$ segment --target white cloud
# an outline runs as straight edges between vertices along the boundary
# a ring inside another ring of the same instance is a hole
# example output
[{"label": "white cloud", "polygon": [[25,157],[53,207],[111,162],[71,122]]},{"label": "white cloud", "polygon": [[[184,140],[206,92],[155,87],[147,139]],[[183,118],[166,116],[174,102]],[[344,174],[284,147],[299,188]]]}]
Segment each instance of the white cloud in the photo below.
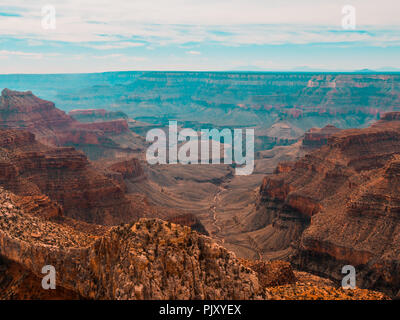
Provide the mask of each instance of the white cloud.
[{"label": "white cloud", "polygon": [[100,44],[88,44],[85,46],[92,48],[100,50],[117,49],[127,48],[132,47],[140,47],[145,45],[144,43],[136,42],[108,42],[110,43]]},{"label": "white cloud", "polygon": [[[400,21],[398,17],[400,10],[400,2],[396,0],[380,0],[378,6],[375,0],[352,0],[352,5],[356,8],[357,28],[361,30],[380,30],[379,34],[337,33],[326,33],[325,29],[341,30],[343,0],[322,1],[318,0],[282,0],[278,1],[252,0],[134,0],[130,1],[120,0],[77,0],[53,1],[57,14],[57,30],[42,30],[41,25],[41,7],[49,1],[36,0],[28,2],[23,0],[3,0],[4,5],[20,8],[22,17],[1,17],[0,22],[0,35],[35,39],[85,43],[93,48],[102,49],[116,49],[144,45],[140,42],[126,42],[134,37],[148,42],[153,45],[178,44],[189,42],[216,41],[232,45],[249,44],[265,44],[356,41],[366,41],[376,45],[398,43],[399,39]],[[386,35],[385,30],[390,30]]]},{"label": "white cloud", "polygon": [[[2,11],[16,14],[0,17],[0,55],[2,72],[73,72],[139,69],[144,70],[225,70],[239,66],[253,66],[265,69],[289,69],[298,64],[323,69],[325,63],[333,69],[340,63],[344,63],[342,58],[322,56],[315,61],[307,55],[304,59],[275,58],[261,45],[300,44],[318,43],[337,48],[353,48],[358,46],[395,47],[375,54],[367,52],[364,57],[349,60],[345,68],[356,69],[355,64],[366,65],[372,61],[378,65],[382,60],[393,65],[398,61],[387,53],[400,48],[400,0],[380,0],[378,6],[375,0],[324,0],[167,0],[2,0]],[[342,6],[348,3],[356,7],[357,28],[354,32],[342,30]],[[50,3],[57,9],[56,30],[43,30],[41,24],[41,7]],[[259,45],[249,55],[237,56],[236,46]],[[227,46],[225,52],[226,59],[213,57],[216,51],[225,49],[221,45]],[[242,59],[246,61],[235,63],[232,59]],[[310,46],[309,52],[313,53],[314,47]],[[43,53],[37,53],[43,47]],[[167,45],[171,47],[160,48]]]},{"label": "white cloud", "polygon": [[7,58],[11,56],[21,56],[26,58],[39,59],[43,58],[43,54],[39,53],[34,53],[18,51],[0,50],[0,57],[5,58]]},{"label": "white cloud", "polygon": [[199,55],[202,53],[198,51],[190,50],[192,51],[188,51],[185,53],[192,55]]},{"label": "white cloud", "polygon": [[44,44],[42,41],[40,41],[32,39],[28,39],[28,45],[31,46],[40,46]]}]

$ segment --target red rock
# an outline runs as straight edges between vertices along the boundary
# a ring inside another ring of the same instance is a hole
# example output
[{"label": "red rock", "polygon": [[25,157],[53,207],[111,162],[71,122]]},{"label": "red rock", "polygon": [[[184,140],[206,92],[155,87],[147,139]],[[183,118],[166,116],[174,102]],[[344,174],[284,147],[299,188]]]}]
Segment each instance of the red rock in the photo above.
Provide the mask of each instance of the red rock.
[{"label": "red rock", "polygon": [[[92,123],[83,123],[79,122],[55,107],[54,103],[40,99],[30,92],[21,92],[4,89],[0,98],[0,128],[23,129],[35,134],[37,140],[45,144],[55,146],[74,146],[85,151],[92,158],[104,154],[104,149],[127,151],[129,154],[129,150],[125,150],[110,138],[110,136],[125,133],[129,131],[127,121],[123,119]],[[96,150],[89,152],[95,146]]]},{"label": "red rock", "polygon": [[71,110],[69,113],[70,116],[85,115],[98,115],[103,116],[108,112],[104,109],[77,109],[75,110]]},{"label": "red rock", "polygon": [[125,120],[110,120],[112,121],[102,122],[97,122],[81,124],[78,126],[80,127],[87,130],[99,130],[105,133],[114,134],[119,134],[125,132],[129,130],[127,121]]},{"label": "red rock", "polygon": [[[400,221],[397,217],[400,213],[400,127],[399,114],[392,113],[368,128],[345,130],[330,136],[326,145],[314,151],[290,165],[290,170],[280,169],[273,175],[265,179],[260,189],[260,207],[266,207],[259,214],[272,216],[263,220],[273,221],[272,228],[277,235],[281,233],[282,227],[288,230],[285,234],[291,236],[291,241],[285,241],[286,248],[293,247],[296,251],[292,259],[296,266],[307,271],[316,273],[338,280],[342,279],[341,269],[346,263],[356,267],[358,286],[383,290],[394,295],[400,288],[400,250],[400,238],[396,236],[400,231]],[[283,250],[277,244],[275,250]],[[271,239],[275,236],[269,230]]]},{"label": "red rock", "polygon": [[168,218],[167,217],[167,221],[177,224],[188,226],[192,229],[198,232],[203,234],[208,235],[208,233],[202,223],[193,214],[187,213],[185,214],[175,215]]},{"label": "red rock", "polygon": [[395,121],[400,121],[400,112],[386,112],[388,113],[384,113],[381,117],[381,120],[384,121],[392,121],[397,120]]},{"label": "red rock", "polygon": [[323,145],[327,144],[328,140],[328,138],[332,135],[341,131],[342,130],[332,125],[328,125],[320,129],[318,128],[312,128],[305,133],[303,141],[303,145],[306,146],[316,148],[320,147]]},{"label": "red rock", "polygon": [[[261,299],[264,294],[256,273],[242,265],[233,253],[213,242],[210,238],[193,231],[189,228],[170,223],[157,219],[140,219],[138,222],[111,228],[99,236],[68,226],[29,215],[16,208],[10,211],[11,216],[4,214],[3,201],[11,196],[8,191],[0,190],[0,258],[4,258],[27,270],[36,277],[41,277],[42,266],[51,264],[57,271],[57,286],[86,299]],[[25,281],[15,274],[10,280],[21,279],[20,285],[25,289]],[[6,291],[11,295],[12,288],[5,286]],[[10,263],[6,267],[10,273]],[[0,269],[0,281],[3,275]],[[33,294],[28,291],[26,295]]]},{"label": "red rock", "polygon": [[0,161],[0,185],[20,196],[39,196],[46,195],[52,200],[61,205],[66,216],[93,223],[112,225],[124,222],[128,222],[138,218],[137,213],[133,210],[131,201],[125,196],[124,192],[114,181],[91,166],[85,155],[70,147],[55,148],[46,146],[32,140],[33,135],[19,130],[0,130],[0,152],[3,156]]},{"label": "red rock", "polygon": [[128,160],[117,162],[109,166],[109,170],[120,173],[125,179],[143,177],[144,173],[143,169],[139,162],[140,161],[135,158],[133,158]]}]

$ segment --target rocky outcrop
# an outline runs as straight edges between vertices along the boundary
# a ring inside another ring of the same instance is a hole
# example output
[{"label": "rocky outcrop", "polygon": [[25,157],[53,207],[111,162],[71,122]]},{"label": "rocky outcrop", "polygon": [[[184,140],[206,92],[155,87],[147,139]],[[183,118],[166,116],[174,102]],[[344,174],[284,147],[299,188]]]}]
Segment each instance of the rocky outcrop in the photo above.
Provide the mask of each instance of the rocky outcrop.
[{"label": "rocky outcrop", "polygon": [[62,288],[64,287],[58,287],[54,290],[43,290],[41,283],[42,279],[30,271],[19,264],[0,256],[0,300],[74,300],[83,299],[76,292]]},{"label": "rocky outcrop", "polygon": [[303,141],[302,139],[303,146],[305,146],[313,148],[318,148],[328,143],[328,138],[332,135],[342,130],[332,125],[328,125],[324,127],[320,129],[321,128],[312,128],[307,131],[304,136]]},{"label": "rocky outcrop", "polygon": [[37,142],[33,134],[22,130],[0,130],[0,186],[14,193],[19,197],[16,201],[27,212],[49,218],[62,217],[72,218],[82,221],[104,225],[113,225],[135,221],[142,216],[165,219],[180,224],[189,226],[202,233],[207,234],[205,228],[197,218],[189,213],[182,213],[178,210],[159,207],[150,204],[142,195],[127,193],[126,183],[134,184],[143,182],[146,176],[140,161],[135,158],[117,161],[111,164],[105,162],[100,165],[93,166],[87,159],[85,155],[71,147],[49,147]]},{"label": "rocky outcrop", "polygon": [[[312,275],[294,273],[289,263],[281,261],[268,262],[237,259],[233,253],[213,242],[211,238],[199,234],[190,228],[157,219],[141,219],[135,223],[104,229],[78,222],[59,219],[48,220],[42,216],[23,211],[15,201],[16,196],[0,187],[0,299],[225,299],[260,299],[266,297],[272,299],[306,299],[335,297],[342,299],[350,299],[354,296],[365,299],[386,299],[382,294],[360,290],[347,294],[335,288],[325,280],[318,280],[318,284],[305,283]],[[56,290],[45,290],[41,287],[42,269],[45,265],[54,266],[56,273]],[[326,285],[321,288],[319,283]]]},{"label": "rocky outcrop", "polygon": [[294,283],[268,287],[266,290],[266,298],[272,300],[389,300],[390,298],[385,294],[380,292],[357,288],[350,290],[344,289],[338,286],[332,281],[306,272],[294,271],[297,281]]},{"label": "rocky outcrop", "polygon": [[284,285],[289,284],[294,284],[297,280],[293,270],[289,262],[281,261],[278,260],[274,261],[255,261],[242,259],[242,263],[249,268],[257,273],[260,283],[264,287],[271,287]]},{"label": "rocky outcrop", "polygon": [[400,121],[400,113],[398,112],[386,112],[388,113],[384,113],[381,118],[382,121]]},{"label": "rocky outcrop", "polygon": [[55,138],[51,141],[44,139],[39,139],[37,140],[42,141],[46,144],[57,146],[71,146],[78,147],[82,149],[86,146],[97,147],[99,148],[104,147],[118,148],[118,144],[113,141],[109,138],[100,130],[95,129],[91,130],[87,130],[87,128],[78,126],[76,127],[71,127],[64,131],[57,132],[56,136],[52,137]]},{"label": "rocky outcrop", "polygon": [[20,196],[30,196],[40,202],[40,197],[44,202],[45,196],[57,203],[56,207],[61,206],[64,215],[88,222],[108,225],[131,221],[139,217],[133,210],[131,201],[125,195],[123,190],[114,182],[99,171],[92,167],[85,155],[69,147],[58,148],[45,146],[35,141],[33,134],[18,130],[0,130],[0,185]]},{"label": "rocky outcrop", "polygon": [[299,140],[299,138],[303,135],[304,131],[285,121],[278,121],[272,124],[270,128],[266,129],[259,130],[255,130],[255,150],[264,150],[273,148],[275,146],[285,145],[289,145],[293,144]]},{"label": "rocky outcrop", "polygon": [[299,265],[313,271],[321,273],[320,259],[324,258],[324,273],[339,281],[341,268],[345,263],[355,266],[357,274],[357,282],[359,286],[381,289],[392,295],[396,294],[400,288],[399,258],[400,254],[397,234],[400,230],[400,222],[398,216],[400,212],[400,200],[399,196],[400,184],[400,156],[396,155],[382,168],[371,174],[362,186],[355,189],[343,204],[336,204],[336,210],[329,206],[312,220],[310,227],[303,233],[298,252],[294,259]]},{"label": "rocky outcrop", "polygon": [[233,253],[214,243],[210,238],[200,235],[189,228],[155,219],[143,219],[134,224],[115,227],[102,236],[94,236],[36,217],[24,214],[17,209],[5,191],[1,190],[1,204],[8,204],[6,209],[2,206],[0,212],[0,255],[22,266],[38,276],[42,276],[41,269],[44,265],[53,265],[57,273],[57,286],[76,293],[85,298],[98,299],[256,299],[262,297],[263,291],[254,272],[242,265]]},{"label": "rocky outcrop", "polygon": [[71,126],[74,121],[62,111],[56,108],[55,107],[54,103],[43,100],[33,95],[32,91],[23,92],[13,91],[5,88],[2,92],[0,99],[0,127],[5,128],[23,128],[31,132],[36,133],[38,137],[49,137],[54,135],[57,130]]},{"label": "rocky outcrop", "polygon": [[102,122],[96,122],[90,123],[80,124],[80,127],[85,129],[88,130],[98,130],[107,134],[117,134],[117,135],[128,131],[129,130],[127,121],[125,120],[110,120],[112,121]]},{"label": "rocky outcrop", "polygon": [[199,233],[203,234],[208,236],[209,235],[203,224],[200,221],[195,215],[189,213],[185,213],[185,214],[174,215],[166,218],[167,220],[168,221],[177,224],[188,226]]},{"label": "rocky outcrop", "polygon": [[116,162],[107,168],[110,170],[114,172],[120,173],[124,179],[129,179],[142,177],[144,175],[144,171],[140,163],[136,158],[132,158],[132,159]]},{"label": "rocky outcrop", "polygon": [[24,212],[33,215],[40,216],[46,219],[56,219],[64,216],[64,212],[63,207],[56,202],[51,200],[48,196],[44,195],[24,196],[11,195],[13,202],[17,204],[20,209]]},{"label": "rocky outcrop", "polygon": [[128,120],[128,116],[124,113],[120,111],[108,111],[104,109],[81,109],[77,110],[72,110],[67,114],[76,120],[87,123],[94,122],[101,122],[115,120]]},{"label": "rocky outcrop", "polygon": [[0,128],[17,129],[23,129],[35,134],[37,140],[45,144],[53,146],[73,146],[85,152],[91,159],[106,158],[117,153],[128,155],[132,155],[135,151],[131,148],[122,146],[117,142],[113,140],[113,136],[118,138],[121,135],[127,136],[128,141],[132,140],[131,144],[136,146],[134,136],[129,137],[130,133],[126,119],[111,119],[111,121],[107,121],[92,123],[83,123],[79,122],[55,107],[54,103],[40,99],[34,95],[30,91],[24,92],[13,91],[4,89],[0,98]]},{"label": "rocky outcrop", "polygon": [[[338,280],[342,279],[341,268],[348,263],[356,267],[358,286],[384,290],[395,295],[400,288],[398,243],[400,202],[399,197],[400,123],[397,119],[398,115],[392,114],[366,129],[344,130],[330,137],[326,145],[289,165],[284,165],[272,176],[265,178],[260,190],[260,214],[265,215],[264,220],[271,223],[276,234],[280,234],[282,226],[287,229],[286,234],[292,236],[291,241],[286,241],[287,248],[292,247],[297,251],[291,259],[299,268]],[[283,249],[277,246],[276,250]]]}]

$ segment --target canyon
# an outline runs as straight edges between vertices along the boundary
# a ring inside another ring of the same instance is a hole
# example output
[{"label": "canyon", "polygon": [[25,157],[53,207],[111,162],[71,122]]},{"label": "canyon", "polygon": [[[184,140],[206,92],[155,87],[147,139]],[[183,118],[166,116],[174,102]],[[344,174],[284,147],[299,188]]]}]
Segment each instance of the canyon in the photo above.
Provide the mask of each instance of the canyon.
[{"label": "canyon", "polygon": [[[398,73],[328,73],[294,72],[172,72],[109,72],[92,74],[28,75],[0,75],[0,87],[10,87],[20,91],[31,90],[37,95],[53,102],[63,110],[75,112],[80,109],[104,109],[112,113],[122,112],[139,123],[132,124],[133,131],[143,135],[148,129],[149,124],[155,127],[166,126],[170,120],[176,120],[184,127],[198,129],[254,127],[260,136],[256,141],[256,151],[270,149],[277,145],[285,145],[293,143],[296,137],[287,133],[305,132],[313,127],[320,128],[330,124],[342,129],[351,128],[366,127],[386,112],[400,110],[400,77]],[[278,124],[287,135],[283,140],[275,130],[268,130],[278,122],[285,122],[282,126]],[[104,116],[108,119],[117,119],[123,115]],[[87,114],[79,119],[90,119]]]},{"label": "canyon", "polygon": [[[21,210],[13,194],[0,188],[0,298],[5,299],[259,299],[282,299],[297,287],[301,287],[302,297],[318,299],[328,294],[339,299],[386,299],[388,297],[378,292],[358,289],[350,295],[325,280],[303,274],[294,273],[289,264],[284,262],[256,263],[238,259],[233,252],[228,251],[205,236],[198,233],[190,228],[157,219],[141,219],[135,223],[108,228],[95,227],[78,221],[73,225],[47,219],[42,216],[35,216]],[[42,266],[50,263],[57,271],[57,289],[50,292],[39,287]],[[308,282],[300,282],[297,278],[300,274]],[[315,293],[316,287],[322,291]]]},{"label": "canyon", "polygon": [[[400,150],[400,94],[397,74],[330,74],[162,73],[139,72],[131,73],[93,75],[82,90],[77,95],[78,77],[71,75],[74,81],[45,92],[44,96],[53,96],[57,104],[37,97],[30,91],[3,90],[0,102],[0,297],[4,299],[276,299],[383,299],[395,297],[400,288],[397,234],[398,230]],[[149,145],[144,138],[146,132],[154,127],[164,129],[172,117],[186,129],[248,127],[256,129],[254,174],[236,177],[234,166],[228,164],[192,165],[149,164],[145,160],[145,152]],[[47,260],[54,265],[59,275],[59,286],[52,296],[40,288],[41,267]],[[347,264],[354,265],[357,271],[357,288],[351,295],[340,287],[341,267]],[[21,87],[26,79],[13,75],[8,79]],[[53,76],[36,76],[40,87]],[[100,77],[104,83],[100,87],[97,82]]]}]

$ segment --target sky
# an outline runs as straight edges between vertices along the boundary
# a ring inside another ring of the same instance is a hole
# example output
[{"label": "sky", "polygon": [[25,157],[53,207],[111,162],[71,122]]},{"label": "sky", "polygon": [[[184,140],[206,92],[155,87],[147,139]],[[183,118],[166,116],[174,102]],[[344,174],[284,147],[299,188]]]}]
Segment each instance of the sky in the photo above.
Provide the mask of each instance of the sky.
[{"label": "sky", "polygon": [[32,0],[0,0],[0,74],[15,73],[76,73],[139,70],[169,70],[228,71],[232,70],[275,71],[350,71],[363,69],[400,71],[400,1],[396,0],[195,0]]}]

